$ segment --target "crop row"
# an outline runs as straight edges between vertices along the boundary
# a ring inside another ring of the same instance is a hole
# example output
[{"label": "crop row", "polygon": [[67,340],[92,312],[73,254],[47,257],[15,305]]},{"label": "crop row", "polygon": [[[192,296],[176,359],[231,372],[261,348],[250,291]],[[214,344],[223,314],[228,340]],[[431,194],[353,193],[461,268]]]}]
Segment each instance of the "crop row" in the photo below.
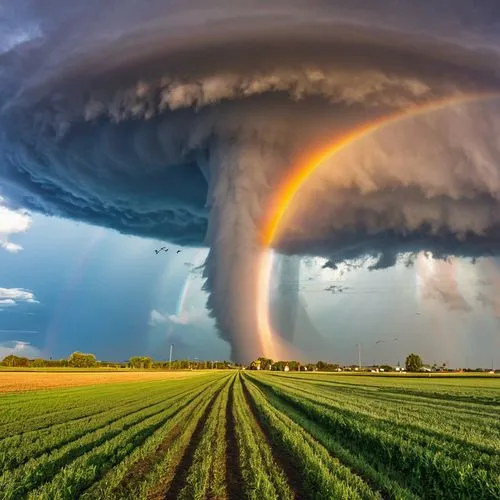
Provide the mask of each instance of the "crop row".
[{"label": "crop row", "polygon": [[112,468],[96,482],[84,493],[83,498],[89,499],[106,498],[131,498],[164,497],[179,472],[179,465],[200,422],[214,403],[223,386],[228,383],[227,376],[223,379],[213,383],[201,393],[172,418],[128,454],[125,459]]},{"label": "crop row", "polygon": [[[0,434],[0,498],[41,500],[82,498],[87,500],[102,499],[258,499],[333,498],[337,499],[500,498],[500,466],[499,423],[492,417],[498,409],[495,398],[488,390],[474,398],[469,390],[421,383],[406,395],[400,389],[405,381],[384,381],[377,386],[370,378],[364,387],[356,377],[245,372],[222,372],[179,381],[161,381],[118,386],[52,391],[32,395],[39,415],[27,418],[25,427],[14,420],[15,414],[31,409],[25,396],[7,398],[14,403],[0,426],[8,435]],[[61,394],[72,394],[66,406]],[[450,401],[448,412],[443,401]],[[464,396],[454,401],[453,394]]]},{"label": "crop row", "polygon": [[[118,416],[106,425],[90,427],[86,433],[84,422],[80,430],[74,430],[68,425],[68,433],[76,432],[74,439],[37,456],[33,456],[21,465],[5,470],[0,477],[0,490],[4,499],[24,497],[29,491],[32,498],[73,498],[97,481],[110,467],[117,465],[132,453],[137,451],[148,438],[164,428],[168,428],[175,420],[175,416],[184,410],[184,420],[189,414],[185,410],[196,406],[205,395],[213,391],[213,376],[208,380],[198,379],[194,388],[191,384],[178,384],[179,388],[184,388],[171,395],[167,390],[162,400],[148,404],[141,409],[130,412],[123,416]],[[149,397],[145,397],[146,402],[150,402]],[[78,438],[79,431],[84,433]],[[68,439],[63,437],[62,442]]]},{"label": "crop row", "polygon": [[[499,465],[499,454],[492,443],[485,442],[483,447],[474,448],[459,440],[454,441],[445,433],[440,437],[436,421],[433,432],[429,433],[419,426],[403,425],[401,419],[387,420],[375,412],[370,415],[365,408],[361,411],[348,399],[343,405],[338,401],[329,397],[327,392],[293,383],[285,377],[260,375],[250,377],[255,390],[260,390],[268,405],[288,416],[336,456],[389,496],[411,495],[462,498],[496,498],[500,496]],[[392,411],[397,412],[399,407],[393,406]],[[468,427],[473,427],[473,422],[467,422]]]},{"label": "crop row", "polygon": [[57,424],[38,430],[29,431],[6,438],[0,442],[0,473],[19,466],[29,459],[33,459],[62,447],[66,444],[73,442],[95,431],[105,428],[111,430],[113,424],[119,426],[136,417],[140,419],[157,412],[161,412],[165,406],[169,404],[174,397],[186,395],[199,389],[199,384],[193,388],[183,386],[179,388],[154,392],[148,395],[147,400],[143,397],[130,401],[126,401],[107,411],[99,412],[87,417],[83,417],[67,422]]},{"label": "crop row", "polygon": [[[80,389],[80,392],[73,390],[48,391],[45,393],[33,395],[33,402],[30,406],[26,394],[19,395],[24,403],[12,409],[12,396],[2,396],[2,411],[0,415],[0,441],[6,438],[33,431],[38,431],[59,424],[66,425],[70,422],[95,416],[113,410],[118,406],[124,406],[144,401],[144,393],[153,399],[156,395],[160,396],[171,390],[176,391],[180,387],[195,387],[198,382],[194,379],[187,379],[176,385],[169,383],[145,384],[141,383],[100,386]],[[60,397],[62,392],[65,397]]]},{"label": "crop row", "polygon": [[[500,458],[495,454],[500,444],[500,436],[496,428],[498,422],[453,412],[453,419],[450,419],[450,408],[447,412],[434,410],[429,412],[412,406],[411,403],[393,404],[386,402],[381,405],[377,398],[367,396],[359,397],[334,394],[330,391],[320,390],[310,385],[290,381],[277,377],[270,379],[283,390],[335,410],[349,418],[355,419],[359,424],[376,425],[392,434],[396,431],[402,438],[416,440],[420,445],[433,448],[437,452],[443,452],[460,459],[465,452],[470,459],[472,453],[475,463],[482,463],[485,468],[500,468]],[[462,429],[467,429],[466,437],[462,435]]]}]

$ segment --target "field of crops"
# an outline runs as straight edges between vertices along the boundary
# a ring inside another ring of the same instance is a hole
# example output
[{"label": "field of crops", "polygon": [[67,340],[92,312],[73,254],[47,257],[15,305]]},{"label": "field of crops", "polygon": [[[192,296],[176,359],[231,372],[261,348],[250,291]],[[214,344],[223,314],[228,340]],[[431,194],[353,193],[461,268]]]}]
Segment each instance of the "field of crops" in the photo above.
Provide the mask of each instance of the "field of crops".
[{"label": "field of crops", "polygon": [[75,369],[27,369],[23,371],[2,368],[0,370],[0,393],[7,392],[16,392],[30,390],[39,390],[53,388],[71,387],[102,384],[170,379],[191,378],[202,374],[202,370],[173,372],[154,370],[127,370],[85,369],[81,370]]},{"label": "field of crops", "polygon": [[429,378],[350,376],[323,374],[228,372],[207,373],[190,378],[57,389],[36,392],[0,395],[0,499],[81,499],[179,499],[404,498],[500,498],[500,378]]}]

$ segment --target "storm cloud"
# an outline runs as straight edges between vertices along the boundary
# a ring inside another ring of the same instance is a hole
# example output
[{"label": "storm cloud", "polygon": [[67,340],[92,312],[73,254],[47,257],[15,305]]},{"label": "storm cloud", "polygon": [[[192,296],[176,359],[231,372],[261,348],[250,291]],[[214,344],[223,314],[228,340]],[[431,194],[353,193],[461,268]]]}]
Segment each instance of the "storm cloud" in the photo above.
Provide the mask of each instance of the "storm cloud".
[{"label": "storm cloud", "polygon": [[490,95],[500,91],[498,22],[500,7],[496,1],[445,0],[437,3],[354,0],[274,2],[270,5],[249,1],[117,1],[99,2],[92,0],[73,6],[59,0],[40,2],[20,0],[4,3],[0,11],[1,193],[12,209],[22,208],[114,228],[121,232],[156,238],[182,245],[208,246],[210,250],[205,269],[208,304],[223,337],[231,343],[234,359],[243,360],[257,354],[253,339],[256,331],[254,285],[259,251],[259,230],[271,198],[301,155],[317,150],[354,126],[418,105],[454,97],[488,94],[488,99],[459,104],[384,128],[350,146],[322,167],[293,208],[276,247],[285,254],[327,256],[333,266],[349,257],[378,256],[378,268],[393,266],[401,252],[432,251],[434,255],[475,256],[497,254],[500,234],[499,102]]}]

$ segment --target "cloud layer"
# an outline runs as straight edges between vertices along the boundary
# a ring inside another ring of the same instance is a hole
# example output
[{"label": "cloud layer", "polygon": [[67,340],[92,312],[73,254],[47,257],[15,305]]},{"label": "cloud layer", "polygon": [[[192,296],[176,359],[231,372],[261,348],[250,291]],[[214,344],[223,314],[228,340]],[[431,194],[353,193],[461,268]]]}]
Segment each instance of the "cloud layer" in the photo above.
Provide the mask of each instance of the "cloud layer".
[{"label": "cloud layer", "polygon": [[31,291],[19,288],[0,288],[0,306],[14,306],[23,303],[38,303],[33,292]]},{"label": "cloud layer", "polygon": [[182,311],[178,314],[163,314],[154,308],[150,313],[149,326],[156,326],[164,324],[171,325],[183,325],[183,326],[195,324],[201,320],[205,316],[204,311],[193,308],[189,308]]},{"label": "cloud layer", "polygon": [[31,226],[31,216],[25,211],[16,211],[10,210],[6,207],[2,206],[3,198],[0,196],[0,247],[11,253],[17,253],[24,248],[20,245],[9,241],[10,237],[14,234],[25,232]]},{"label": "cloud layer", "polygon": [[[218,0],[207,7],[202,1],[140,2],[91,1],[72,7],[66,2],[52,0],[43,6],[25,0],[4,8],[0,41],[1,152],[0,173],[2,192],[12,209],[23,207],[185,245],[208,245],[210,249],[205,272],[210,308],[223,337],[231,343],[235,360],[259,355],[255,342],[255,283],[260,225],[275,191],[294,165],[298,156],[316,150],[353,126],[416,105],[445,98],[500,91],[498,19],[500,6],[492,1],[445,0],[433,6],[417,1],[329,1],[263,3]],[[498,252],[500,181],[498,163],[499,104],[491,99],[442,110],[384,129],[338,154],[305,189],[277,245],[283,253],[328,256],[332,267],[345,259],[369,255],[378,256],[378,268],[392,266],[400,253],[430,249],[437,255],[484,255]],[[10,251],[17,248],[5,239]]]}]

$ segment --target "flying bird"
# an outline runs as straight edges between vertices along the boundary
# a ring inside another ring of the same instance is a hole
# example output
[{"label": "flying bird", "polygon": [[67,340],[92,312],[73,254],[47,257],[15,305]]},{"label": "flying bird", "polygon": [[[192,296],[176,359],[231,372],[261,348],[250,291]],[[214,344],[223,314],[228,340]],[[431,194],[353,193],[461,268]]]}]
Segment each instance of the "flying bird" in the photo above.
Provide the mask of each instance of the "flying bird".
[{"label": "flying bird", "polygon": [[379,340],[375,342],[377,343],[375,344],[378,344],[386,341],[384,340]]},{"label": "flying bird", "polygon": [[163,251],[168,252],[168,248],[166,247],[162,247],[158,249],[155,249],[154,251],[157,256],[161,251]]}]

